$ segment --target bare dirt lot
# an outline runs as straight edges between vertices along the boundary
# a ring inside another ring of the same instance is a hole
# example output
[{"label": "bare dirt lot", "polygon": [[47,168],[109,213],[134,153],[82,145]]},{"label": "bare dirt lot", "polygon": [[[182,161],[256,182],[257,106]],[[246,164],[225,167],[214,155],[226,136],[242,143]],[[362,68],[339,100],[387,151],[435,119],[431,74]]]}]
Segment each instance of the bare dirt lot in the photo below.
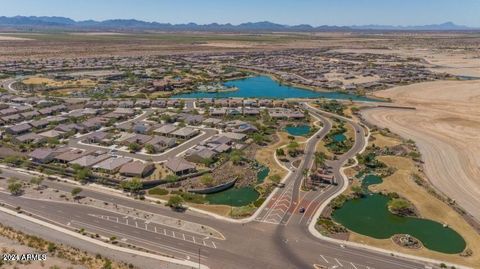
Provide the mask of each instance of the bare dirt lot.
[{"label": "bare dirt lot", "polygon": [[480,220],[480,210],[478,206],[480,202],[480,146],[479,142],[480,120],[480,81],[442,81],[423,83],[402,87],[397,87],[377,93],[378,96],[392,98],[396,104],[416,107],[416,110],[385,109],[376,109],[364,111],[363,116],[370,122],[390,130],[406,138],[413,139],[417,144],[425,162],[424,166],[426,174],[433,185],[458,203],[478,220]]}]

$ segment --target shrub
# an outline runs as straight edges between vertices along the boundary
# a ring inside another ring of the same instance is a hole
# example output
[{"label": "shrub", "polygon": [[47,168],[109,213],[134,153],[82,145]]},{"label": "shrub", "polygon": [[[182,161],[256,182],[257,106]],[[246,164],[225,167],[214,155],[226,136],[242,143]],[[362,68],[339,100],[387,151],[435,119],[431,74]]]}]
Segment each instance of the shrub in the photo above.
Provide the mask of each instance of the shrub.
[{"label": "shrub", "polygon": [[151,189],[147,192],[151,195],[158,195],[163,196],[161,195],[166,195],[170,192],[166,189],[157,187],[155,188]]}]

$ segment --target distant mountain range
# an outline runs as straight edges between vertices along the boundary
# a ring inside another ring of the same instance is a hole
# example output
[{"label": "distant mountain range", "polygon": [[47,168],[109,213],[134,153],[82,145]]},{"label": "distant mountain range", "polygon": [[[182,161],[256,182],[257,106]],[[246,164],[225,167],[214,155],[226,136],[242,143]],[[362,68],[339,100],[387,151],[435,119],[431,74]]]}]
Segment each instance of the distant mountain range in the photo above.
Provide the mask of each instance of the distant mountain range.
[{"label": "distant mountain range", "polygon": [[0,28],[21,29],[43,29],[76,30],[105,30],[122,31],[145,30],[172,31],[236,31],[249,32],[272,31],[298,31],[311,32],[334,31],[376,30],[381,31],[446,31],[469,30],[480,30],[480,28],[473,28],[448,22],[441,24],[437,24],[417,26],[366,25],[342,26],[336,26],[324,25],[315,27],[307,24],[295,25],[292,26],[274,23],[266,21],[262,22],[251,22],[234,25],[228,23],[224,24],[213,23],[209,24],[198,24],[194,23],[182,24],[176,24],[153,22],[149,22],[132,19],[116,19],[101,21],[88,20],[82,21],[76,21],[69,18],[44,16],[39,17],[35,16],[20,16],[10,17],[0,16]]}]

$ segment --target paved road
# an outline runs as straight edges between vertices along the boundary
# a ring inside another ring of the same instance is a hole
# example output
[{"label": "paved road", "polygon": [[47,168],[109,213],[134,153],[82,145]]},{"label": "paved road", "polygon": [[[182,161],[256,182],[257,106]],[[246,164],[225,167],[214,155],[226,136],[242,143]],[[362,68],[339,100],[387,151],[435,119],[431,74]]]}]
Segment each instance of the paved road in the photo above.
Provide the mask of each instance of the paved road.
[{"label": "paved road", "polygon": [[16,94],[18,91],[13,88],[12,85],[14,83],[18,80],[16,79],[6,79],[1,82],[2,89],[3,88],[10,92],[11,93]]},{"label": "paved road", "polygon": [[[210,128],[202,128],[194,126],[192,127],[195,128],[200,129],[201,133],[195,137],[186,141],[183,143],[162,153],[156,154],[144,154],[139,152],[135,153],[131,153],[126,151],[118,150],[115,151],[115,155],[143,160],[144,161],[163,162],[182,153],[203,141],[208,139],[219,133],[217,130]],[[87,134],[80,137],[74,138],[69,139],[68,145],[71,147],[76,148],[87,150],[112,150],[112,147],[107,147],[96,145],[83,143],[80,141],[90,134]],[[133,119],[122,122],[117,124],[118,125],[134,121],[138,122],[142,121],[148,117],[154,110],[149,109],[143,114]],[[107,130],[110,128],[106,128],[102,130]]]},{"label": "paved road", "polygon": [[303,172],[307,168],[309,171],[313,164],[313,158],[317,143],[325,137],[331,129],[332,125],[330,121],[319,116],[316,112],[311,112],[319,118],[323,125],[322,129],[317,132],[311,139],[307,141],[305,148],[305,154],[300,164],[287,179],[285,188],[281,191],[276,191],[278,192],[269,203],[269,204],[259,215],[256,219],[258,221],[275,224],[281,224],[285,225],[294,212],[298,205],[300,193],[301,185],[304,177]]},{"label": "paved road", "polygon": [[[70,228],[82,228],[108,236],[114,235],[136,245],[184,259],[194,259],[200,250],[202,263],[214,268],[313,268],[314,264],[335,268],[365,269],[369,268],[402,269],[424,268],[424,264],[363,249],[343,246],[315,238],[309,233],[307,224],[320,204],[333,194],[344,182],[340,181],[338,186],[333,186],[322,191],[303,193],[298,190],[303,178],[301,172],[304,167],[310,167],[316,138],[312,138],[307,145],[305,158],[296,173],[287,180],[287,186],[293,185],[291,189],[287,187],[280,193],[286,197],[290,196],[292,202],[277,222],[269,223],[256,221],[245,224],[232,223],[216,219],[191,211],[184,213],[174,212],[163,206],[131,199],[97,190],[84,189],[82,195],[108,202],[154,213],[195,222],[215,228],[225,236],[226,240],[217,240],[206,238],[200,243],[192,239],[192,234],[157,225],[157,231],[151,226],[146,226],[145,221],[139,220],[135,226],[132,222],[126,223],[127,216],[112,212],[79,204],[71,204],[48,201],[30,200],[24,197],[15,197],[0,192],[0,201],[20,207],[26,210]],[[338,170],[343,163],[363,148],[363,130],[358,124],[351,123],[357,131],[355,144],[349,152],[340,157],[338,161],[331,163],[336,177],[341,178]],[[3,169],[3,176],[28,180],[30,176],[8,169]],[[46,186],[67,191],[72,189],[71,185],[61,182],[45,181]],[[301,204],[305,204],[307,209],[303,215],[294,210]],[[321,112],[308,108],[316,115],[321,116]],[[274,215],[262,213],[262,216]],[[328,130],[328,122],[324,121],[326,126]],[[162,229],[170,230],[164,233]]]}]

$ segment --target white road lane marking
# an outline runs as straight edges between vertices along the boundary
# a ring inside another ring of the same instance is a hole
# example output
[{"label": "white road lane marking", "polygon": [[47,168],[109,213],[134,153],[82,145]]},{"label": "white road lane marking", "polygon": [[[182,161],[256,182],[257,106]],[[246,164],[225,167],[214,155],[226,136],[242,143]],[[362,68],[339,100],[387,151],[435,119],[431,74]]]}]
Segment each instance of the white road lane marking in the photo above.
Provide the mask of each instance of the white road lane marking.
[{"label": "white road lane marking", "polygon": [[329,263],[329,261],[322,255],[319,256],[327,263]]}]

